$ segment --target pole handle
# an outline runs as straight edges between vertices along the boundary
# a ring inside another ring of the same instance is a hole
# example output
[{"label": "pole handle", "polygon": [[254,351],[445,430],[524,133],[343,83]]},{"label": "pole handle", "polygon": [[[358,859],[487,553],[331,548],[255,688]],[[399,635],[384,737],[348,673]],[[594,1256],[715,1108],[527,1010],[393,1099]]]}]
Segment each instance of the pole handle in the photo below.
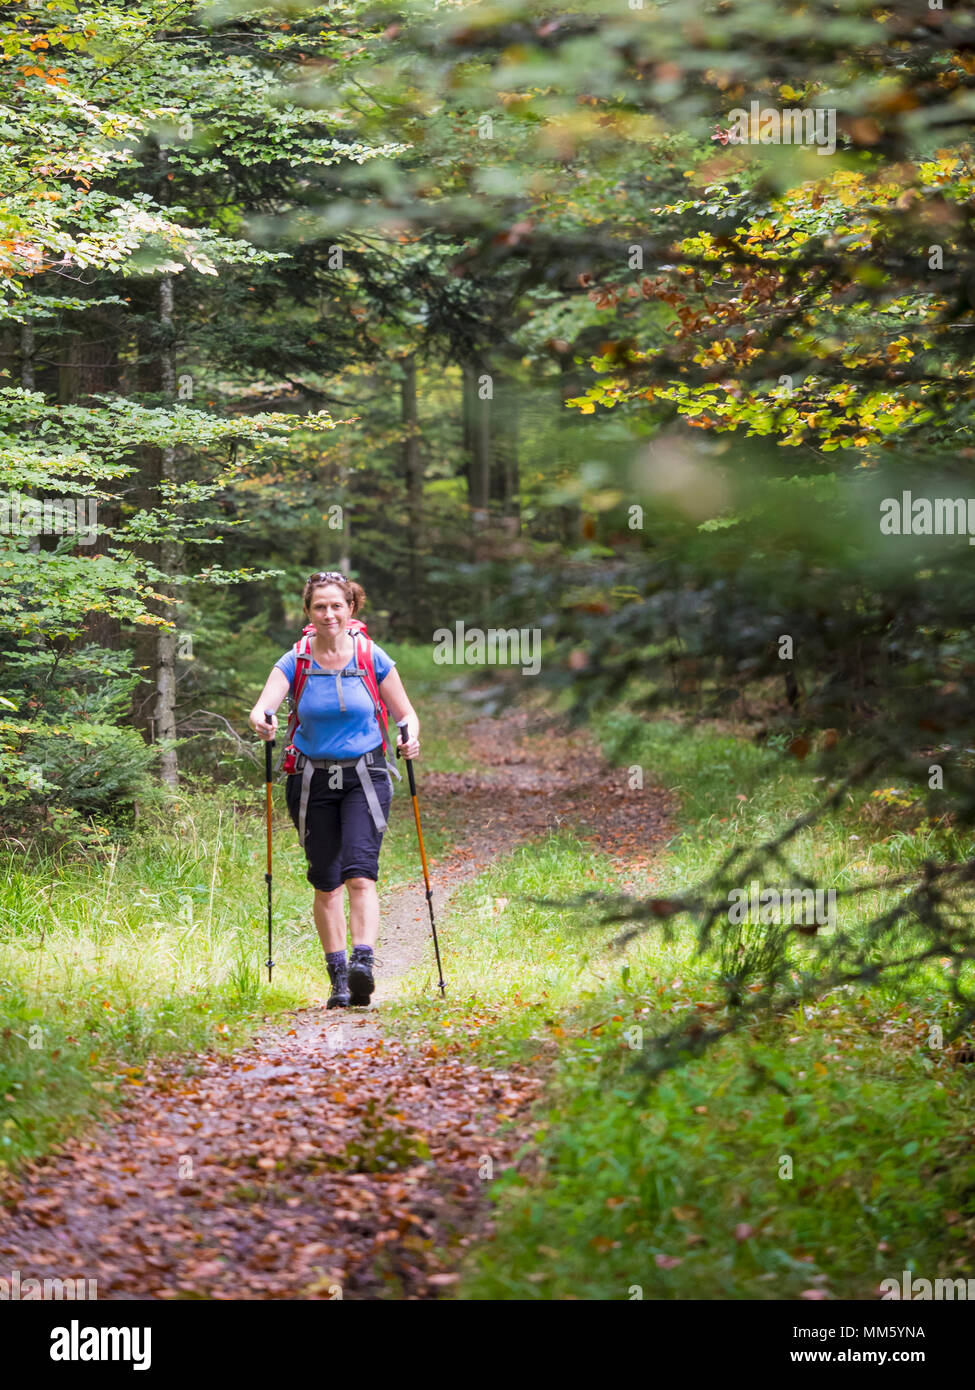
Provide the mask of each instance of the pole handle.
[{"label": "pole handle", "polygon": [[[265,741],[265,761],[266,781],[270,783],[272,780],[272,751],[274,747],[274,737]],[[270,723],[274,716],[274,712],[269,710],[264,710],[264,715],[267,722]]]},{"label": "pole handle", "polygon": [[[408,759],[407,766],[411,796],[415,798],[416,792],[415,778],[412,759]],[[396,726],[403,742],[407,742],[408,732],[408,721],[405,720]],[[398,745],[397,744],[396,753],[398,758],[402,756]]]}]

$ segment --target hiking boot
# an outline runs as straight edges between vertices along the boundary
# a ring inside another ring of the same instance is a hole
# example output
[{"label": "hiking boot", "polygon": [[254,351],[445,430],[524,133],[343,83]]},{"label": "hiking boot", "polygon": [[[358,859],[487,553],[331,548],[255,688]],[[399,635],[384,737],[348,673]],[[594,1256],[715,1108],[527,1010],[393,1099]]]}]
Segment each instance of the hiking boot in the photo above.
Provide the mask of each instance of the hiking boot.
[{"label": "hiking boot", "polygon": [[353,950],[348,972],[348,984],[351,994],[351,1006],[368,1006],[375,987],[372,967],[373,959],[371,951],[367,954],[357,945]]},{"label": "hiking boot", "polygon": [[349,1006],[350,1002],[349,978],[348,965],[344,961],[340,963],[326,963],[332,987],[331,993],[326,1006],[329,1009]]}]

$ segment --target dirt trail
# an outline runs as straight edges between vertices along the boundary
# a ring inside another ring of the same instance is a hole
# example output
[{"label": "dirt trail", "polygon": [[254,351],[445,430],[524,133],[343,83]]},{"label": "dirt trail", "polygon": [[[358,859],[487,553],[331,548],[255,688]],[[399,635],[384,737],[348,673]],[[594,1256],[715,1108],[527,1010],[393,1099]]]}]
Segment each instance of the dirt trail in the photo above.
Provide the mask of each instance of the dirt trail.
[{"label": "dirt trail", "polygon": [[[528,1069],[490,1070],[430,1047],[407,1047],[383,1036],[380,1007],[365,1011],[302,1009],[267,1027],[251,1046],[225,1058],[201,1056],[189,1073],[184,1059],[153,1062],[117,1117],[29,1168],[6,1193],[7,1211],[0,1218],[0,1258],[23,1277],[97,1278],[99,1299],[431,1298],[451,1287],[465,1246],[487,1233],[484,1172],[487,1158],[495,1175],[510,1162],[521,1141],[517,1124],[541,1086]],[[421,771],[421,811],[449,818],[461,844],[446,861],[430,866],[442,951],[450,961],[444,908],[453,891],[495,855],[559,826],[572,827],[618,859],[623,885],[646,889],[646,865],[667,823],[665,799],[658,790],[628,791],[625,770],[602,768],[583,735],[531,728],[524,712],[468,724],[472,752],[491,772],[439,774]],[[376,1004],[394,995],[401,975],[430,953],[429,919],[421,887],[383,894]],[[408,797],[399,797],[399,814],[410,815]]]}]

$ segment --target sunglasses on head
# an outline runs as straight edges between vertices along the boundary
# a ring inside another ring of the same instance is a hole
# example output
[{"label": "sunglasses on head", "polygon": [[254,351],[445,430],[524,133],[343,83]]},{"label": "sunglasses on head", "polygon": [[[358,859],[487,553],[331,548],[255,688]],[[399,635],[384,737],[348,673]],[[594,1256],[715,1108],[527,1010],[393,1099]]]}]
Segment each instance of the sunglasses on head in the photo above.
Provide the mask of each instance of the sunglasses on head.
[{"label": "sunglasses on head", "polygon": [[348,582],[345,576],[338,572],[320,572],[312,576],[310,583],[317,583],[327,581]]}]

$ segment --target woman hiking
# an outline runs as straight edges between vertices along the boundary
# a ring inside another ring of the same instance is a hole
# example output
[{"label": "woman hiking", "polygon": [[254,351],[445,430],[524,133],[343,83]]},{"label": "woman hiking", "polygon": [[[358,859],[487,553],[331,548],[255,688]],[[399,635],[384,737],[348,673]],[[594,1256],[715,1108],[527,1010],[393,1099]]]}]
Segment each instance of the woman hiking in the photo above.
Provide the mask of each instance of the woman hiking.
[{"label": "woman hiking", "polygon": [[[392,783],[377,719],[377,709],[359,663],[363,638],[355,638],[349,624],[365,603],[363,587],[336,572],[316,572],[307,579],[303,593],[304,612],[313,628],[306,679],[298,697],[300,723],[293,739],[297,758],[286,784],[286,804],[304,845],[308,866],[307,878],[314,888],[314,919],[325,955],[331,986],[327,1008],[368,1005],[374,989],[373,964],[379,924],[378,859],[392,796]],[[406,720],[408,738],[397,743],[400,753],[409,760],[419,755],[419,722],[390,656],[373,642],[372,653],[378,692],[398,725]],[[248,720],[263,740],[274,738],[278,722],[274,713],[293,687],[298,657],[294,648],[277,661]],[[349,893],[349,925],[353,946],[351,961],[347,961],[343,885]]]}]

